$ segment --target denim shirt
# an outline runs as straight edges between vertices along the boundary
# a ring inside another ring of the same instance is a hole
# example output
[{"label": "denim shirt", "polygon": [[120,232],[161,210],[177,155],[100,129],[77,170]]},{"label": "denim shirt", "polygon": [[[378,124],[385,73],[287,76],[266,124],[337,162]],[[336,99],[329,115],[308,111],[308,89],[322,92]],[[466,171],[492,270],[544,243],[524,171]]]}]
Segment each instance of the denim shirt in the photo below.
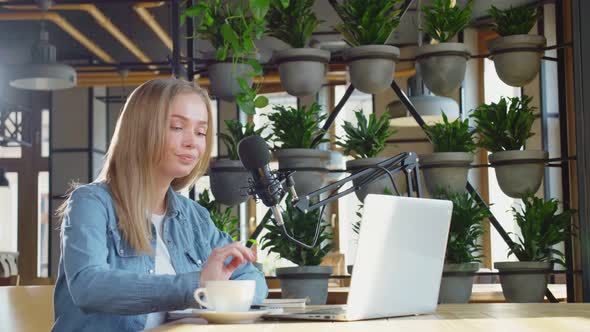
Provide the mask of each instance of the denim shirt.
[{"label": "denim shirt", "polygon": [[[54,296],[55,323],[52,331],[138,331],[144,328],[148,313],[197,307],[192,293],[199,287],[200,272],[213,248],[229,244],[233,241],[228,234],[220,231],[212,222],[208,211],[197,203],[169,189],[167,193],[167,210],[162,237],[167,246],[176,275],[155,275],[155,256],[135,252],[119,232],[114,203],[108,186],[103,183],[92,183],[77,188],[70,196],[61,227],[61,254]],[[266,296],[268,291],[263,274],[250,263],[241,265],[232,275],[230,279],[252,279],[257,282],[254,303],[259,304]],[[152,249],[156,246],[156,233],[152,224]]]}]

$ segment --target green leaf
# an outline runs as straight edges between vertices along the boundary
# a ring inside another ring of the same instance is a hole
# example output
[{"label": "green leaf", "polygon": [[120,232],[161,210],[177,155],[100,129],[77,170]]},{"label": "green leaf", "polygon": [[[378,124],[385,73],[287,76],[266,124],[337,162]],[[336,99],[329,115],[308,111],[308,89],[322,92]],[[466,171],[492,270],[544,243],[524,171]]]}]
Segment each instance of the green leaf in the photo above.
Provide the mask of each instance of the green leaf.
[{"label": "green leaf", "polygon": [[252,76],[258,76],[263,74],[263,69],[262,65],[256,60],[254,59],[250,59],[246,62],[253,68]]},{"label": "green leaf", "polygon": [[[289,4],[290,1],[288,0],[280,0],[281,4],[284,9],[288,8]],[[293,0],[295,1],[297,0]]]},{"label": "green leaf", "polygon": [[263,20],[270,7],[270,0],[250,0],[250,9],[255,19],[259,20]]},{"label": "green leaf", "polygon": [[267,97],[263,96],[259,96],[254,100],[254,104],[256,108],[262,108],[266,107],[269,103],[269,101]]},{"label": "green leaf", "polygon": [[237,80],[240,87],[243,92],[246,93],[251,90],[250,86],[246,80],[242,77],[238,77]]},{"label": "green leaf", "polygon": [[228,43],[231,47],[235,49],[239,47],[238,40],[238,36],[236,32],[233,29],[230,24],[226,23],[223,23],[221,27],[221,34],[223,38],[225,43]]}]

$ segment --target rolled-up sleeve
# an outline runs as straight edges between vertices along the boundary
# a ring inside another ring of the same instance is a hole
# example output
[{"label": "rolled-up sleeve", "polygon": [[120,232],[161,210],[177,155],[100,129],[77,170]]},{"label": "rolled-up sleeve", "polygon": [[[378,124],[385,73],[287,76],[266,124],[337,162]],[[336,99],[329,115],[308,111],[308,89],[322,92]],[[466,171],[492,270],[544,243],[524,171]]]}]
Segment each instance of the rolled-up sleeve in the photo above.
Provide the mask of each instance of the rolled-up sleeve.
[{"label": "rolled-up sleeve", "polygon": [[62,235],[61,241],[63,265],[67,283],[73,302],[85,312],[96,312],[120,314],[137,314],[185,308],[193,304],[193,291],[199,287],[200,273],[195,272],[173,275],[152,275],[111,268],[108,264],[108,234],[107,229],[108,219],[106,206],[100,197],[87,188],[81,187],[73,192],[69,199],[61,227]]},{"label": "rolled-up sleeve", "polygon": [[[256,288],[255,297],[253,303],[256,304],[261,304],[268,294],[268,289],[264,275],[264,274],[251,263],[244,263],[234,271],[231,277],[232,280],[255,280],[256,284]],[[203,220],[204,226],[203,228],[209,240],[211,248],[221,247],[229,244],[233,242],[232,238],[229,234],[218,229],[211,220],[209,212],[201,206],[197,205],[200,216]]]}]

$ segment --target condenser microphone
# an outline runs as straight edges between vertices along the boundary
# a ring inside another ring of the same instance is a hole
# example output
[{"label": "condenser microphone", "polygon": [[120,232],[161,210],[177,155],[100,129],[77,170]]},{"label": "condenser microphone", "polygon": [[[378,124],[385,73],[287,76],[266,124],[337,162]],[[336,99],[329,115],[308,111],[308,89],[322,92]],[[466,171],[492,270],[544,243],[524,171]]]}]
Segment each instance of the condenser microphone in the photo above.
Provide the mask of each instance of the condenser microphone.
[{"label": "condenser microphone", "polygon": [[270,207],[277,222],[277,225],[282,226],[283,222],[282,215],[278,207],[285,192],[284,191],[281,183],[276,174],[271,171],[269,165],[271,158],[268,146],[264,140],[260,136],[254,135],[242,139],[238,144],[238,153],[241,161],[245,168],[251,172],[253,180],[248,194],[253,195],[261,200],[265,206]]}]

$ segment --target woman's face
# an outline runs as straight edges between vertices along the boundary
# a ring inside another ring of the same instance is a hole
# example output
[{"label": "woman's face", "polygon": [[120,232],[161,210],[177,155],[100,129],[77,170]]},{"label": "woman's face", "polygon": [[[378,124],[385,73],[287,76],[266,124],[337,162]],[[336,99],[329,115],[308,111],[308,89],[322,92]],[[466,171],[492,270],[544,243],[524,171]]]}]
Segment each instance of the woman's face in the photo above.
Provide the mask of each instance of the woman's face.
[{"label": "woman's face", "polygon": [[167,129],[165,155],[158,169],[162,175],[172,179],[187,176],[193,169],[205,151],[208,120],[206,105],[199,95],[192,93],[185,93],[175,97],[172,102],[169,121],[170,125]]}]

